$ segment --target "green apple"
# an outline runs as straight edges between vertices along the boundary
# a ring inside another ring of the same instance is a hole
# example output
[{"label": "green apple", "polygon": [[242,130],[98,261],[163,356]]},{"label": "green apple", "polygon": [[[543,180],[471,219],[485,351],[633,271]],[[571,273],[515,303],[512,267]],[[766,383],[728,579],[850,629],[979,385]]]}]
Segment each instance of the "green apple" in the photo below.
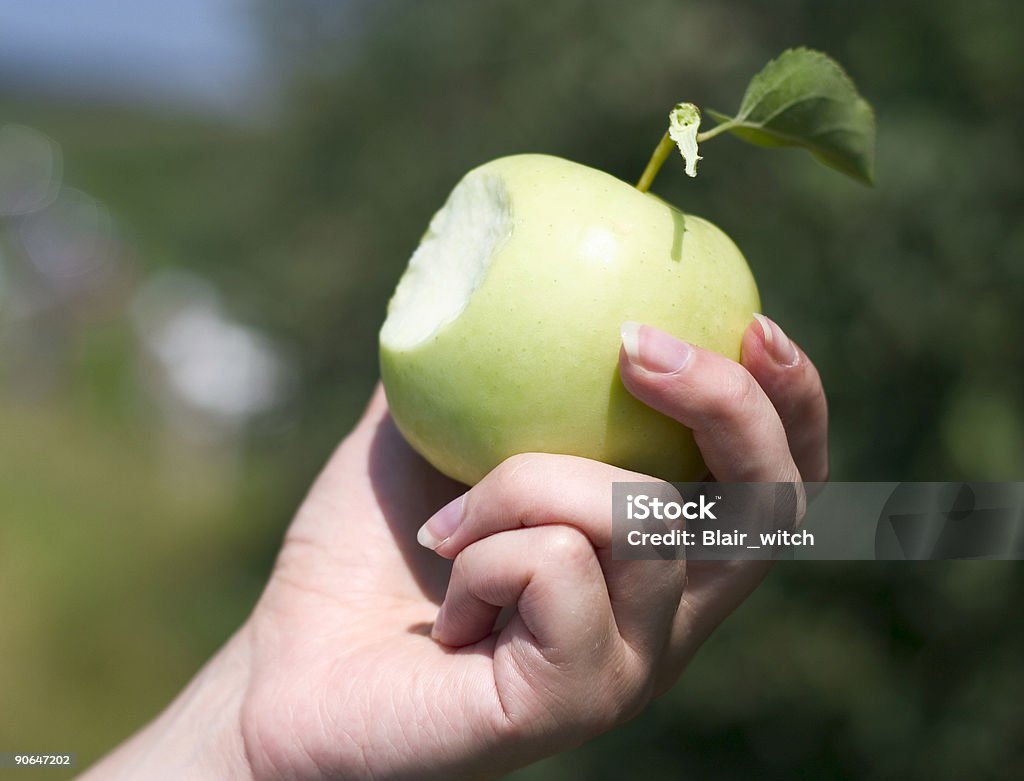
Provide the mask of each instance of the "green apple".
[{"label": "green apple", "polygon": [[651,324],[692,343],[738,360],[742,335],[760,305],[756,284],[744,257],[727,235],[706,220],[688,214],[606,173],[553,156],[519,155],[494,160],[467,173],[433,218],[393,296],[380,336],[381,373],[393,420],[411,445],[442,473],[472,485],[504,459],[516,453],[535,451],[584,456],[673,481],[697,480],[704,468],[690,431],[631,397],[617,375],[621,325],[626,319]]},{"label": "green apple", "polygon": [[669,112],[668,127],[635,187],[595,169],[546,155],[520,155],[494,160],[467,173],[432,220],[394,294],[380,336],[381,372],[392,416],[409,443],[442,473],[472,485],[508,456],[536,451],[584,456],[674,481],[694,480],[704,470],[690,431],[639,402],[626,391],[617,372],[621,324],[628,320],[651,324],[697,345],[738,361],[743,333],[760,307],[757,287],[741,252],[721,230],[699,217],[687,215],[647,192],[662,165],[676,148],[695,177],[700,145],[724,133],[762,148],[803,148],[820,162],[868,185],[873,181],[875,125],[873,112],[840,65],[823,53],[801,47],[785,51],[751,78],[735,116],[709,111],[718,124],[701,133],[701,112],[693,103],[679,103]]}]

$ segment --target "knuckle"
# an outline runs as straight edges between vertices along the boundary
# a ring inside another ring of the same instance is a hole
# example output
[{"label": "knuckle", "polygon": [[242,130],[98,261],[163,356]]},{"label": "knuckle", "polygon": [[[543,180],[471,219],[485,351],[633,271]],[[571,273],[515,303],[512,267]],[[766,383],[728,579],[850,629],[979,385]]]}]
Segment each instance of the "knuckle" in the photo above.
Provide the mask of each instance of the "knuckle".
[{"label": "knuckle", "polygon": [[561,514],[564,508],[564,483],[575,479],[571,463],[567,461],[565,456],[533,452],[511,456],[500,464],[489,477],[486,491],[491,497],[491,503],[501,503],[503,514],[521,526],[535,526],[562,523]]},{"label": "knuckle", "polygon": [[653,697],[655,676],[651,664],[644,664],[623,657],[611,668],[616,672],[607,679],[605,707],[601,709],[603,713],[598,716],[600,729],[605,730],[635,718],[647,707]]},{"label": "knuckle", "polygon": [[704,410],[705,417],[715,425],[734,421],[747,415],[758,401],[759,388],[756,382],[748,372],[737,365],[735,370],[729,372],[720,384],[708,398]]},{"label": "knuckle", "polygon": [[457,554],[452,563],[452,568],[449,582],[454,583],[467,582],[469,578],[472,560],[476,550],[473,545],[469,545]]},{"label": "knuckle", "polygon": [[491,480],[502,493],[514,493],[532,481],[533,476],[543,469],[542,462],[545,455],[537,453],[521,453],[510,456],[499,464],[492,473]]},{"label": "knuckle", "polygon": [[659,480],[653,480],[648,490],[651,494],[656,496],[664,502],[684,503],[684,497],[678,488],[670,482]]},{"label": "knuckle", "polygon": [[543,544],[545,560],[561,567],[578,567],[589,563],[594,557],[593,547],[585,535],[574,527],[563,525],[553,525],[544,528]]}]

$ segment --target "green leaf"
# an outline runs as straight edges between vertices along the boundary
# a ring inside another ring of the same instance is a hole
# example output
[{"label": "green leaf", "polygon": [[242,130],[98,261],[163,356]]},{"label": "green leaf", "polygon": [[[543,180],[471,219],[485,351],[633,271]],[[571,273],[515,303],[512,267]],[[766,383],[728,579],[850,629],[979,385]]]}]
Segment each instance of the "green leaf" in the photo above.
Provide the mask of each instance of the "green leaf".
[{"label": "green leaf", "polygon": [[873,110],[838,63],[820,52],[804,48],[789,49],[767,64],[749,83],[735,118],[712,111],[706,112],[721,123],[703,136],[727,130],[747,142],[766,147],[793,146],[805,148],[821,162],[867,184],[872,184],[874,179],[875,122]]}]

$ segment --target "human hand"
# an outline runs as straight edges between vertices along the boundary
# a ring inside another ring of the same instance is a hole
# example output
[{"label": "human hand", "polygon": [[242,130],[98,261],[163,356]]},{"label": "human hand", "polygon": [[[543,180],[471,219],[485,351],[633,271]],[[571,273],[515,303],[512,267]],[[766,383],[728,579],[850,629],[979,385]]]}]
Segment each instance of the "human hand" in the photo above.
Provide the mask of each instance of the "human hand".
[{"label": "human hand", "polygon": [[[629,718],[672,683],[711,631],[761,581],[769,562],[615,562],[610,555],[610,484],[656,480],[569,455],[526,454],[507,460],[470,491],[440,475],[410,450],[393,425],[379,387],[361,422],[331,458],[291,525],[266,590],[248,621],[165,714],[92,771],[95,777],[179,776],[304,778],[472,778],[493,776],[568,748]],[[723,481],[819,481],[827,478],[825,402],[817,372],[777,327],[767,320],[751,324],[744,336],[742,365],[682,343],[650,327],[626,326],[619,370],[625,386],[641,400],[692,429],[713,477]],[[435,551],[415,545],[416,529],[430,516],[418,537]],[[500,607],[513,612],[493,631]]]}]

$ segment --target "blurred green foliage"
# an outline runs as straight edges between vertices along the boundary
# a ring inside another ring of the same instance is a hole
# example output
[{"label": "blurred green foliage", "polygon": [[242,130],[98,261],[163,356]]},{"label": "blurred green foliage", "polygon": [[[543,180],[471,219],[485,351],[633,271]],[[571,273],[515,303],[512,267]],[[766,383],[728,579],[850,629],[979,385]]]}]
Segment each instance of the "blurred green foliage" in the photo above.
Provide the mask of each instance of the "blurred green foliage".
[{"label": "blurred green foliage", "polygon": [[[706,2],[574,0],[421,3],[296,1],[263,4],[257,18],[285,87],[285,106],[266,128],[227,127],[192,118],[108,108],[2,102],[3,116],[35,125],[63,146],[66,181],[103,199],[128,229],[140,277],[167,266],[192,270],[216,282],[233,314],[276,335],[298,361],[300,385],[288,408],[247,431],[241,475],[225,489],[195,473],[170,486],[161,480],[167,458],[133,364],[135,352],[124,317],[76,324],[64,383],[43,399],[0,395],[0,566],[5,622],[0,638],[0,736],[5,746],[68,748],[92,760],[161,707],[240,621],[256,597],[290,513],[331,448],[353,423],[376,378],[375,338],[391,290],[428,219],[463,172],[493,157],[530,150],[562,155],[633,181],[663,131],[668,108],[681,99],[728,111],[736,107],[748,78],[784,47],[808,44],[841,61],[878,113],[877,187],[857,186],[798,152],[765,152],[725,138],[709,143],[696,181],[669,164],[653,188],[663,197],[720,225],[740,244],[758,277],[766,310],[802,344],[821,370],[831,405],[833,476],[842,480],[1020,480],[1024,471],[1024,260],[1023,5],[1006,0]],[[781,563],[764,587],[714,637],[673,692],[635,722],[577,750],[513,775],[517,778],[1018,778],[1024,776],[1024,624],[1018,616],[1024,572],[1017,564],[973,563],[914,565]]]}]

